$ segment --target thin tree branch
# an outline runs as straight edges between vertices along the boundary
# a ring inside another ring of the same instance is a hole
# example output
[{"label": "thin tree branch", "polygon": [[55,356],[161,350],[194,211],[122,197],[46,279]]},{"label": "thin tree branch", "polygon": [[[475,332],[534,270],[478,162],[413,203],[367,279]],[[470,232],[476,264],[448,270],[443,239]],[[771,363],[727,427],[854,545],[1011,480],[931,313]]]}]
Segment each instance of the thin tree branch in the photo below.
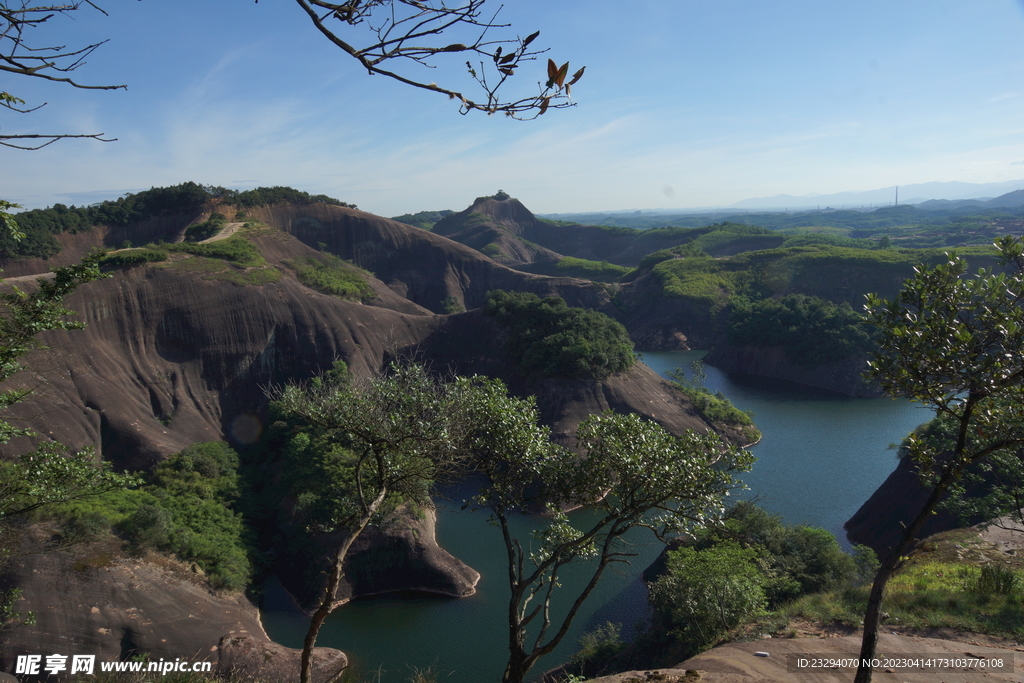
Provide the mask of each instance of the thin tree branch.
[{"label": "thin tree branch", "polygon": [[[112,142],[117,140],[116,138],[108,139],[102,137],[105,133],[98,133],[96,134],[55,134],[51,135],[35,134],[11,135],[0,135],[0,146],[4,146],[12,148],[32,151],[40,149],[63,139],[80,138],[92,139],[103,142]],[[22,139],[32,139],[47,140],[41,144],[32,146],[24,145],[20,145],[9,142],[11,140],[20,140]]]},{"label": "thin tree branch", "polygon": [[[476,110],[490,113],[501,113],[524,121],[542,115],[547,109],[574,106],[569,96],[570,88],[583,74],[582,68],[567,83],[565,70],[559,71],[549,59],[547,84],[540,81],[538,94],[503,102],[497,92],[524,62],[535,60],[543,51],[532,51],[528,48],[539,32],[524,38],[487,40],[488,30],[509,26],[496,23],[497,10],[489,21],[481,19],[480,12],[486,0],[465,0],[461,7],[431,6],[412,0],[373,0],[366,2],[331,3],[320,0],[296,0],[318,31],[337,47],[358,61],[371,74],[379,74],[416,88],[441,93],[460,102],[459,112],[463,114]],[[435,68],[429,60],[450,53],[467,53],[481,57],[479,70],[468,61],[464,63],[470,76],[483,90],[484,96],[479,101],[468,98],[464,91],[445,87],[381,66],[388,60],[407,59],[427,68]],[[326,25],[330,19],[336,19],[348,29],[365,22],[376,35],[376,41],[360,49]],[[481,29],[478,36],[469,44],[439,40],[437,45],[420,44],[421,40],[440,36],[459,27],[473,27]],[[375,9],[389,9],[389,17],[375,28],[369,22]],[[495,85],[490,86],[487,69],[494,69],[498,75]],[[412,11],[408,16],[398,16],[396,7],[405,7]],[[508,45],[513,48],[502,55],[502,49]]]}]

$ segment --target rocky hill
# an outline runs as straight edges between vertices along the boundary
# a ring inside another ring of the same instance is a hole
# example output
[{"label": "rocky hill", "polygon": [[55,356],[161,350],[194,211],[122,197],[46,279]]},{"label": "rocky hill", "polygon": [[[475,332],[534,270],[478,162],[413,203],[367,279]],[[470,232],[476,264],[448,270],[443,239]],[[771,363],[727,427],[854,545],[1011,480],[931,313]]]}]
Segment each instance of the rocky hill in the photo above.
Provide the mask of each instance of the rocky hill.
[{"label": "rocky hill", "polygon": [[[498,288],[561,296],[573,305],[612,309],[608,293],[586,281],[518,272],[447,238],[346,207],[315,203],[246,208],[246,225],[232,236],[253,245],[260,256],[247,265],[166,248],[165,260],[113,267],[111,278],[82,287],[66,303],[87,326],[84,330],[50,332],[41,339],[49,348],[32,353],[13,385],[32,387],[32,394],[14,409],[16,419],[75,450],[92,445],[117,467],[144,471],[193,442],[225,439],[237,447],[255,443],[268,426],[266,387],[313,376],[341,358],[355,375],[375,373],[394,357],[418,358],[440,371],[501,377],[515,394],[536,394],[543,421],[567,444],[577,425],[590,414],[607,409],[646,415],[674,431],[714,428],[678,392],[642,364],[602,382],[527,377],[501,353],[500,329],[477,310],[454,315],[439,314],[451,298],[471,309],[482,303],[488,290]],[[146,564],[111,556],[78,577],[75,555],[60,551],[49,558],[30,554],[7,571],[2,584],[25,589],[27,610],[54,610],[60,621],[21,628],[0,647],[0,664],[32,638],[33,648],[121,653],[126,644],[168,656],[191,656],[200,643],[223,660],[223,638],[286,667],[293,656],[247,625],[243,635],[231,624],[252,621],[252,606],[220,610],[221,595],[189,589],[189,614],[171,615],[156,596],[177,595],[174,581]],[[422,529],[411,519],[361,537],[338,600],[383,591],[416,589],[458,596],[472,593],[477,573],[436,546],[430,517]],[[64,249],[46,264],[71,262],[95,246],[152,241],[180,242],[187,226],[206,220],[214,210],[232,216],[242,209],[220,202],[193,212],[169,213],[132,225],[57,235]],[[323,585],[319,564],[339,539],[319,538],[315,547],[282,548],[274,571],[300,602],[308,605]],[[371,292],[356,302],[316,291],[299,277],[304,264],[319,263],[325,252],[352,261]],[[189,630],[188,653],[153,640],[155,631],[136,626],[177,620]],[[43,264],[30,259],[7,264],[15,285],[31,289],[35,278],[27,272]],[[74,578],[62,603],[53,605],[50,584],[68,571]],[[24,437],[4,446],[7,455],[29,448]],[[98,613],[91,608],[89,591],[104,597]],[[200,611],[218,612],[224,619],[192,619]],[[383,565],[393,568],[389,573],[365,569]],[[127,592],[114,589],[120,582],[131,587]]]},{"label": "rocky hill", "polygon": [[512,198],[481,197],[465,210],[448,216],[435,224],[431,231],[467,245],[485,232],[508,243],[510,239],[537,249],[542,248],[530,262],[563,255],[592,260],[605,261],[624,266],[636,266],[642,258],[652,252],[684,243],[699,235],[700,231],[682,229],[650,230],[569,224],[538,219],[519,200]]},{"label": "rocky hill", "polygon": [[[31,370],[20,379],[36,386],[34,394],[17,408],[20,416],[47,414],[44,433],[76,449],[98,443],[104,456],[123,467],[143,469],[192,442],[226,437],[242,444],[261,421],[266,402],[261,387],[309,377],[343,358],[356,375],[374,372],[393,356],[418,354],[429,360],[438,359],[460,374],[476,372],[500,377],[522,395],[536,389],[500,358],[496,328],[475,312],[449,317],[432,313],[450,295],[472,307],[481,303],[487,291],[498,288],[561,296],[572,304],[600,309],[611,306],[606,292],[584,281],[531,275],[512,270],[443,237],[343,207],[317,205],[272,207],[253,212],[269,226],[245,231],[277,279],[250,285],[196,268],[204,265],[195,256],[121,269],[110,279],[87,286],[67,301],[78,312],[87,329],[46,334],[43,342],[50,348],[27,359]],[[550,380],[552,396],[581,391],[578,397],[553,399],[555,405],[582,403],[580,409],[540,406],[545,415],[571,414],[561,429],[570,432],[602,399],[581,397],[608,393],[618,407],[639,410],[656,394],[664,405],[658,418],[674,428],[705,426],[690,406],[679,404],[675,392],[648,371],[639,369],[611,381],[618,391],[598,382],[568,390],[568,381]],[[316,292],[296,279],[294,265],[319,254],[310,244],[321,246],[375,273],[365,276],[376,296],[364,304]],[[16,284],[30,286],[31,278],[21,277]],[[185,230],[181,224],[170,237]]]}]

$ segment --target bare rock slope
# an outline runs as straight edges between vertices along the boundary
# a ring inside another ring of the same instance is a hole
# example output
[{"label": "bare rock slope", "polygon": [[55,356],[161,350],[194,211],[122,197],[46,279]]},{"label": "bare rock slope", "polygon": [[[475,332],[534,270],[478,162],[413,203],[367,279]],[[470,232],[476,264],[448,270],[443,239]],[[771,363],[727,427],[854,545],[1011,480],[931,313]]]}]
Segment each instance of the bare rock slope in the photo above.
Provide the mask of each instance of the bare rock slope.
[{"label": "bare rock slope", "polygon": [[[212,592],[199,577],[180,564],[164,560],[159,563],[121,556],[116,550],[94,545],[77,551],[34,554],[15,560],[5,582],[23,588],[24,600],[18,603],[19,610],[33,611],[38,621],[5,632],[0,653],[0,670],[11,672],[18,654],[93,654],[97,662],[122,660],[148,652],[150,662],[180,658],[189,662],[211,662],[215,673],[244,675],[258,672],[263,680],[297,679],[300,651],[274,644],[263,631],[257,610],[241,593],[219,594]],[[315,648],[315,681],[329,681],[347,666],[345,654],[331,648]]]}]

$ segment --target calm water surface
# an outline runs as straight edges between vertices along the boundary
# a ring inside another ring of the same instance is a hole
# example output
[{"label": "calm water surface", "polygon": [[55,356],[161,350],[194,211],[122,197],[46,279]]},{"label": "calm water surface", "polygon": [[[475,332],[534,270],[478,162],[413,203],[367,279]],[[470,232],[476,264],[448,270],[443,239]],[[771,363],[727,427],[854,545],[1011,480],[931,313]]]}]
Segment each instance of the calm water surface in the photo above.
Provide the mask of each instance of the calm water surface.
[{"label": "calm water surface", "polygon": [[[758,460],[743,480],[750,490],[742,495],[757,497],[764,508],[783,516],[787,522],[825,527],[846,543],[841,526],[896,466],[895,453],[887,448],[929,417],[930,413],[903,400],[847,398],[776,380],[727,374],[707,366],[706,388],[724,393],[741,409],[751,411],[764,439],[752,449]],[[404,683],[413,669],[433,666],[443,683],[487,683],[499,681],[506,658],[507,567],[499,530],[489,525],[483,513],[460,512],[461,499],[469,491],[452,490],[449,501],[439,501],[437,537],[441,546],[480,572],[483,576],[473,597],[462,599],[417,596],[383,597],[355,601],[339,609],[322,628],[317,645],[342,648],[366,676],[379,672],[380,683]],[[562,646],[534,669],[537,674],[562,662],[577,649],[579,635],[608,620],[622,623],[626,633],[645,616],[645,591],[638,574],[658,553],[661,546],[640,532],[631,538],[639,555],[633,565],[609,575],[588,602]],[[291,647],[300,647],[308,622],[277,585],[270,584],[262,610],[265,629],[273,639]],[[662,375],[676,367],[689,368],[689,363],[704,354],[696,352],[644,352],[643,361]],[[566,592],[582,580],[580,573],[563,581]],[[533,527],[529,518],[519,518],[522,537]]]}]

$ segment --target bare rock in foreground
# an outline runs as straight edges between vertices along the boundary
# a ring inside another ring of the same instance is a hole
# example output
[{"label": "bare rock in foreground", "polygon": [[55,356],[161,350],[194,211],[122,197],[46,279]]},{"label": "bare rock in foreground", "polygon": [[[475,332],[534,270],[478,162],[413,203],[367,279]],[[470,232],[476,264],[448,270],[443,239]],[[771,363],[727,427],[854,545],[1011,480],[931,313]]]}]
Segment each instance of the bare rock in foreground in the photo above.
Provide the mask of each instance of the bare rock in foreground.
[{"label": "bare rock in foreground", "polygon": [[[203,578],[177,563],[157,557],[151,561],[125,557],[107,544],[96,544],[85,548],[28,555],[11,561],[2,585],[19,587],[25,592],[16,609],[35,613],[35,625],[23,625],[4,633],[0,642],[0,671],[13,671],[18,654],[96,655],[97,671],[101,662],[123,660],[148,653],[148,662],[171,661],[210,662],[214,673],[253,676],[266,681],[298,679],[300,652],[272,642],[262,628],[257,609],[243,594],[211,592]],[[348,665],[344,653],[330,648],[316,648],[316,681],[327,681]]]}]

